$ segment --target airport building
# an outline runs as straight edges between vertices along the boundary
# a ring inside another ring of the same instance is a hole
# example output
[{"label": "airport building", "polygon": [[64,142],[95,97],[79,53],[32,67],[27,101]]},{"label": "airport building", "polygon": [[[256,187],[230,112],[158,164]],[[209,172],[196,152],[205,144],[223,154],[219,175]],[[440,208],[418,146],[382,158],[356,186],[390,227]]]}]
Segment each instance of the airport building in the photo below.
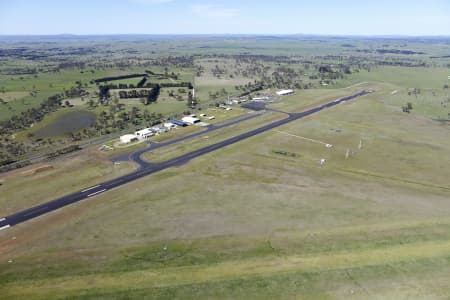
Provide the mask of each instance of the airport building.
[{"label": "airport building", "polygon": [[182,127],[186,127],[188,124],[182,121],[178,120],[170,120],[170,123],[174,124],[174,125]]},{"label": "airport building", "polygon": [[290,89],[284,89],[286,90],[281,90],[275,93],[279,96],[282,96],[289,95],[294,93],[294,90]]},{"label": "airport building", "polygon": [[182,121],[190,125],[193,125],[197,123],[200,123],[200,119],[199,119],[195,117],[189,116],[187,116],[182,118]]},{"label": "airport building", "polygon": [[135,132],[135,134],[138,138],[140,140],[146,140],[155,135],[155,131],[154,130],[150,128],[148,128]]},{"label": "airport building", "polygon": [[126,144],[136,141],[138,141],[138,136],[133,134],[128,134],[124,135],[120,137],[120,141],[122,144]]}]

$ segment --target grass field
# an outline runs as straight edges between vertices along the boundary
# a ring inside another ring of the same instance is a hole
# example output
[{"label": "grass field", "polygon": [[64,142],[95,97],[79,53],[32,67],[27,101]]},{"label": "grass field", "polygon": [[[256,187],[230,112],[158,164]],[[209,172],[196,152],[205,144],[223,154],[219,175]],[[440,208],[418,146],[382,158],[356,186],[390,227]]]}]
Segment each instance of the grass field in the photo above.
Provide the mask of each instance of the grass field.
[{"label": "grass field", "polygon": [[[18,115],[25,110],[38,107],[46,98],[52,95],[57,94],[76,86],[77,81],[82,82],[82,87],[93,94],[99,90],[95,84],[91,84],[91,81],[99,78],[124,75],[136,73],[145,73],[145,68],[130,67],[126,69],[112,68],[114,69],[102,69],[81,71],[73,70],[66,70],[55,73],[45,73],[37,75],[0,75],[0,87],[4,89],[4,93],[0,93],[0,97],[8,104],[0,104],[0,120],[6,120],[13,115]],[[179,81],[192,82],[192,71],[188,69],[172,68],[171,72],[179,73]],[[126,79],[128,80],[112,81],[116,84],[121,83],[133,84],[136,85],[141,78]],[[152,83],[173,82],[173,80],[159,80],[152,77],[147,80]],[[156,72],[162,72],[162,68],[149,68]],[[160,108],[164,112],[170,111],[173,107],[166,108]],[[36,91],[36,96],[29,95],[30,91]]]},{"label": "grass field", "polygon": [[[375,93],[322,112],[201,157],[181,167],[163,171],[92,199],[1,233],[0,292],[10,299],[174,299],[237,299],[445,299],[449,296],[450,204],[449,169],[441,166],[450,165],[448,127],[428,118],[424,109],[410,114],[402,113],[391,91],[403,87],[372,82],[368,87],[377,89]],[[272,106],[288,111],[298,111],[314,103],[348,94],[352,89],[327,90],[295,94]],[[328,160],[323,167],[318,163],[321,158]],[[318,142],[330,143],[334,148],[328,148]]]},{"label": "grass field", "polygon": [[6,215],[29,207],[69,193],[77,191],[94,184],[123,175],[134,170],[136,166],[131,163],[124,163],[120,165],[114,165],[109,161],[98,154],[92,153],[85,153],[71,159],[59,160],[49,163],[53,168],[44,172],[31,175],[26,175],[26,170],[36,168],[36,166],[31,166],[26,169],[22,169],[6,174],[1,174],[0,179],[3,185],[0,185],[0,192],[3,196],[0,198],[1,214]]}]

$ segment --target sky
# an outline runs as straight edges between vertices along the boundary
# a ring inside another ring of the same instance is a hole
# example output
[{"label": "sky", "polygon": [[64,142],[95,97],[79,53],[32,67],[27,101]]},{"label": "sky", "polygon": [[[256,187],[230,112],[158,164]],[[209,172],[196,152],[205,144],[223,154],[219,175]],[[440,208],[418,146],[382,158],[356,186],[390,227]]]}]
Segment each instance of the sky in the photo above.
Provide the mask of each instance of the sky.
[{"label": "sky", "polygon": [[369,0],[307,0],[282,0],[277,1],[237,0],[217,1],[211,0],[0,0],[0,35],[76,34],[81,35],[116,34],[309,34],[332,35],[450,35],[450,0],[379,0],[375,1]]}]

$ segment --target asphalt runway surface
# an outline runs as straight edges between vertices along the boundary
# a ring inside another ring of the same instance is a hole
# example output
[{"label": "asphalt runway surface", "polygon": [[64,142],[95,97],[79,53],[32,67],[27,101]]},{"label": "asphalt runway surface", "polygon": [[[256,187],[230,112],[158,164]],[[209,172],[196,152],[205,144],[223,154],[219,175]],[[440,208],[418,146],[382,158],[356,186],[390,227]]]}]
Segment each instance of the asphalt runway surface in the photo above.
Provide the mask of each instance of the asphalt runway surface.
[{"label": "asphalt runway surface", "polygon": [[[112,189],[117,188],[128,183],[168,168],[181,166],[193,159],[200,156],[225,147],[280,126],[316,113],[339,104],[368,94],[374,92],[371,90],[364,90],[357,93],[331,101],[327,103],[300,113],[290,113],[287,118],[260,127],[239,135],[199,149],[164,162],[154,163],[150,163],[143,161],[140,157],[144,152],[151,151],[156,148],[150,147],[137,152],[133,154],[132,159],[138,163],[141,167],[137,170],[131,173],[82,190],[59,198],[24,210],[5,217],[0,217],[0,230],[6,229],[29,220],[54,211],[74,203],[91,198],[104,193]],[[164,144],[165,145],[172,144],[194,136],[190,135]],[[205,134],[205,130],[201,132],[193,135]],[[227,122],[223,127],[230,126]],[[239,124],[239,119],[235,121]]]}]

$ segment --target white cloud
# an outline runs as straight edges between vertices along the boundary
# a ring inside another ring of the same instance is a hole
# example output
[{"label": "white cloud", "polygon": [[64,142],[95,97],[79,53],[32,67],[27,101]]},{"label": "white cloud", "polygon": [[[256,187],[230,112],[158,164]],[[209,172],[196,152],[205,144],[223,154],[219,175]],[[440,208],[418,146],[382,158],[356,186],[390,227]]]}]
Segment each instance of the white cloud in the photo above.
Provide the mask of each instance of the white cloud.
[{"label": "white cloud", "polygon": [[143,4],[150,4],[148,5],[155,4],[160,4],[173,2],[176,0],[127,0],[134,3]]},{"label": "white cloud", "polygon": [[226,8],[213,5],[205,4],[200,4],[198,5],[193,5],[191,8],[192,12],[196,15],[200,17],[213,18],[231,18],[235,17],[239,15],[239,10],[231,8]]}]

